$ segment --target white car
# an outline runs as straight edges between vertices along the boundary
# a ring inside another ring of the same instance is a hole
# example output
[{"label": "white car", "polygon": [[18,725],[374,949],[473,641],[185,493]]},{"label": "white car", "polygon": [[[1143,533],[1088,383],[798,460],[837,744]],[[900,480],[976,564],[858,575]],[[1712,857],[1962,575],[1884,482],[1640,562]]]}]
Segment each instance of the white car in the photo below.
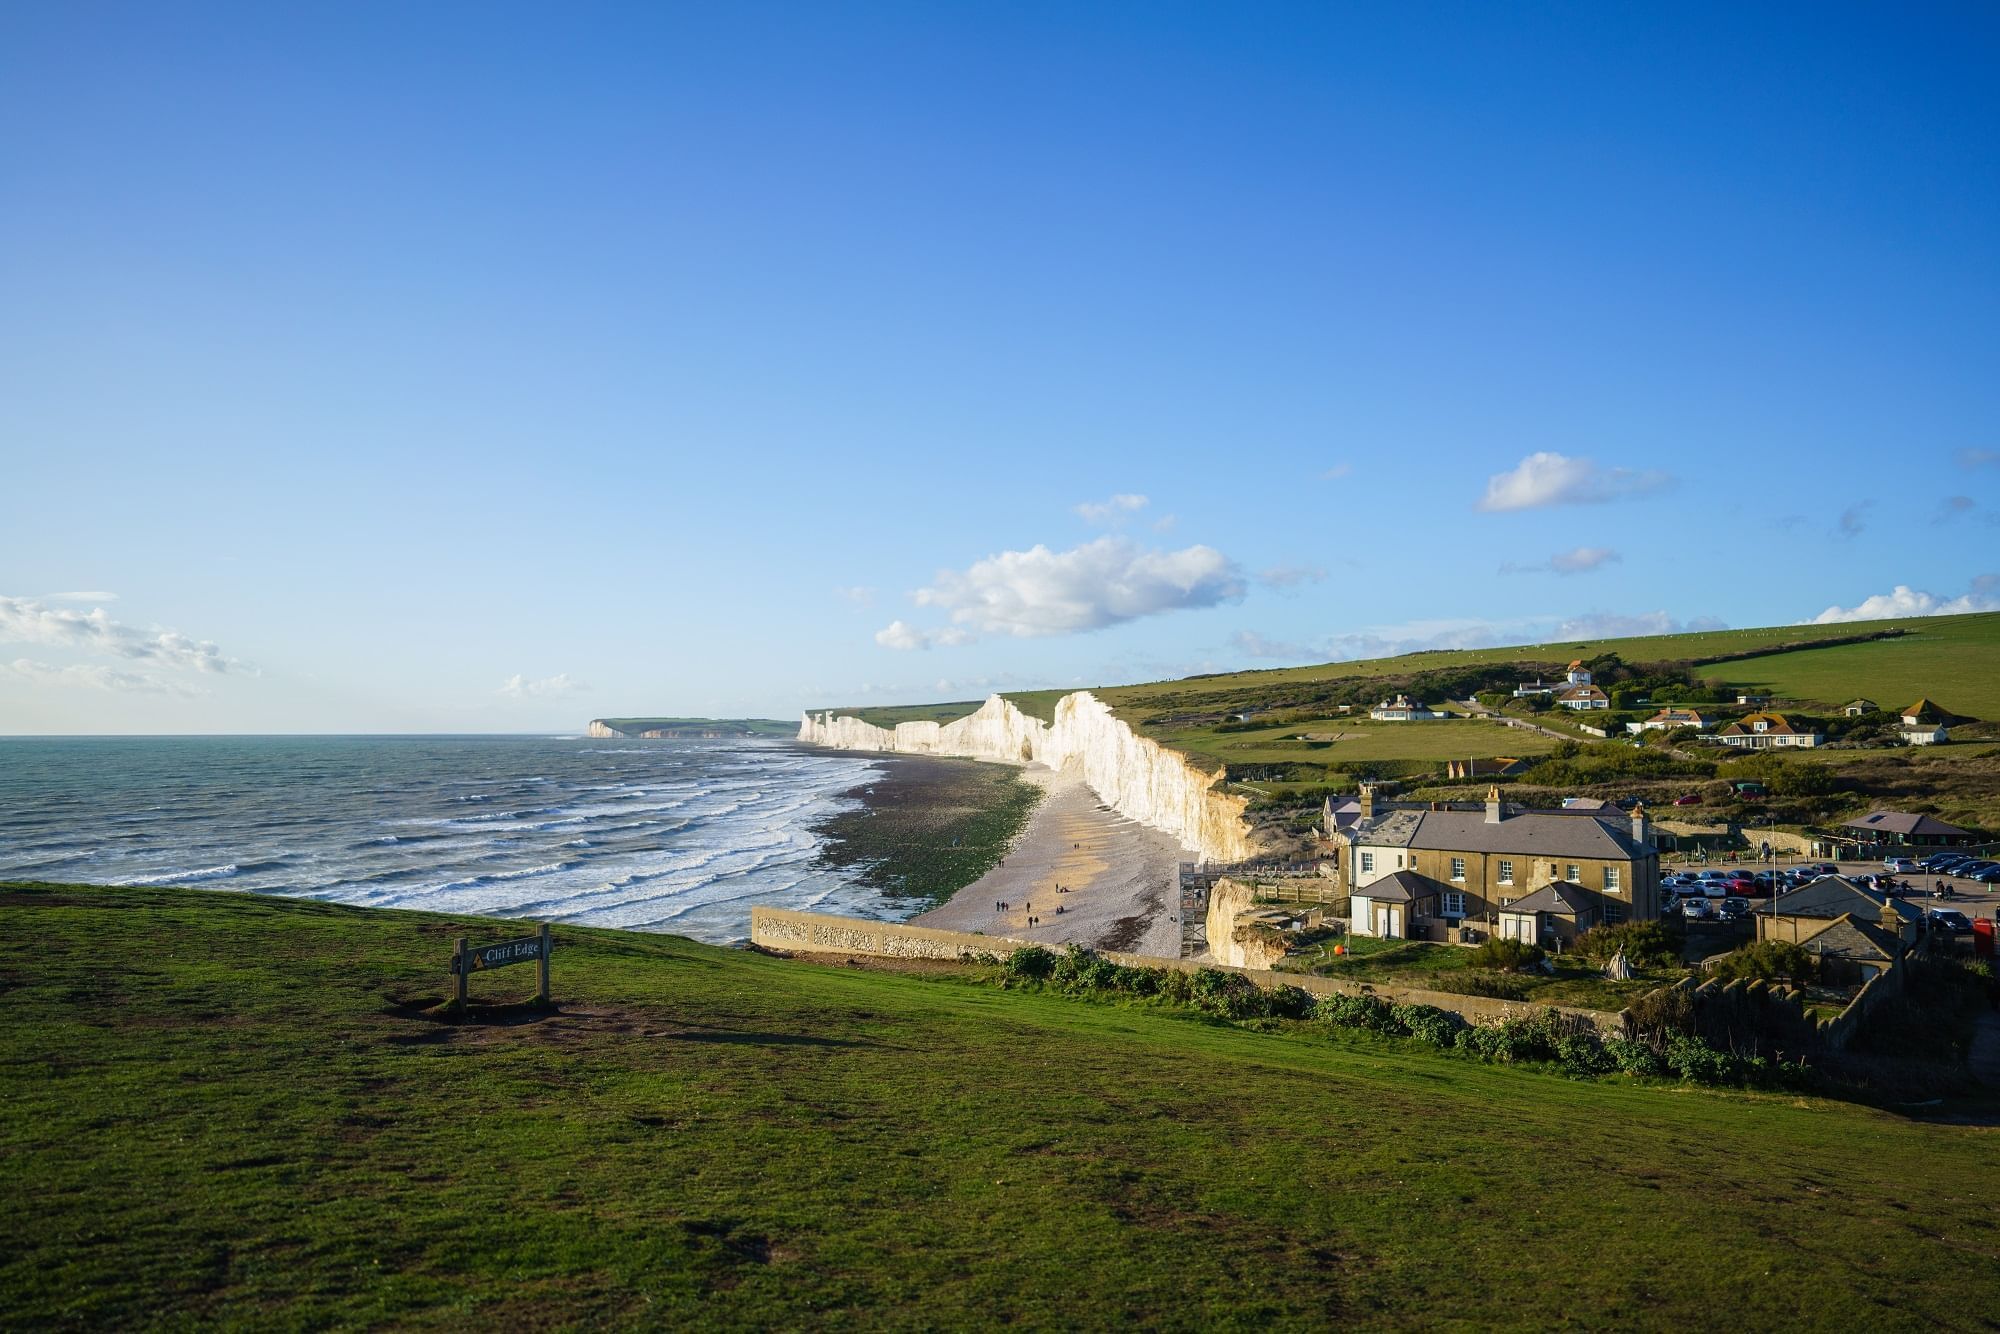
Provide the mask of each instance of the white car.
[{"label": "white car", "polygon": [[1712,913],[1707,899],[1702,898],[1688,900],[1682,904],[1680,910],[1684,918],[1690,920],[1705,920],[1711,917]]},{"label": "white car", "polygon": [[1885,860],[1884,865],[1885,870],[1892,874],[1919,874],[1922,869],[1914,859],[1903,857],[1890,857]]}]

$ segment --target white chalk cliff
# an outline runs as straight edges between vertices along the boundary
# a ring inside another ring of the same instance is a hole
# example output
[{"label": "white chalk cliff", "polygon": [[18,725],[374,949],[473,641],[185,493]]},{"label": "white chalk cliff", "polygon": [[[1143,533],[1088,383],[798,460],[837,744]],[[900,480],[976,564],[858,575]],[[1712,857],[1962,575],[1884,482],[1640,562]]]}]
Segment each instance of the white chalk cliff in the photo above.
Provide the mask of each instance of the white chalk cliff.
[{"label": "white chalk cliff", "polygon": [[1238,862],[1251,854],[1248,831],[1242,816],[1246,799],[1214,790],[1222,773],[1202,771],[1182,755],[1138,735],[1086,690],[1064,696],[1055,707],[1053,724],[1028,716],[998,695],[991,696],[975,713],[949,723],[907,722],[888,730],[849,716],[824,713],[802,717],[799,740],[843,749],[935,755],[1015,762],[1036,761],[1055,769],[1074,768],[1106,804],[1125,816],[1174,836],[1187,849],[1208,861]]},{"label": "white chalk cliff", "polygon": [[624,737],[625,733],[611,728],[601,720],[591,720],[588,725],[586,735],[592,738],[617,738]]}]

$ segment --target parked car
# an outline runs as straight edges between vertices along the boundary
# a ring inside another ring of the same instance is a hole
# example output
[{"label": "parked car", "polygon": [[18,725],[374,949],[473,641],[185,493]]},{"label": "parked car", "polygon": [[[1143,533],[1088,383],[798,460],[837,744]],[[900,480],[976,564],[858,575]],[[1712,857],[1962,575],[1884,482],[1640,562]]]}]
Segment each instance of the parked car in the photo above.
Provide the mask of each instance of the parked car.
[{"label": "parked car", "polygon": [[1750,905],[1748,899],[1732,896],[1723,900],[1719,907],[1719,914],[1724,921],[1737,921],[1747,916],[1750,910]]},{"label": "parked car", "polygon": [[1925,869],[1936,872],[1974,860],[1973,854],[1956,852],[1940,852],[1921,859],[1920,863]]},{"label": "parked car", "polygon": [[2000,865],[1995,865],[1968,877],[1980,883],[1989,884],[2000,882]]},{"label": "parked car", "polygon": [[1700,794],[1691,793],[1675,798],[1672,804],[1677,807],[1701,804],[1704,799]]},{"label": "parked car", "polygon": [[1907,857],[1890,857],[1884,860],[1884,869],[1893,874],[1914,874],[1923,869],[1917,861]]},{"label": "parked car", "polygon": [[1928,914],[1929,923],[1933,929],[1955,933],[1970,933],[1973,929],[1972,924],[1965,914],[1956,910],[1946,909],[1932,909]]},{"label": "parked car", "polygon": [[1706,899],[1688,899],[1682,904],[1680,910],[1683,917],[1688,920],[1708,920],[1711,916],[1711,910]]}]

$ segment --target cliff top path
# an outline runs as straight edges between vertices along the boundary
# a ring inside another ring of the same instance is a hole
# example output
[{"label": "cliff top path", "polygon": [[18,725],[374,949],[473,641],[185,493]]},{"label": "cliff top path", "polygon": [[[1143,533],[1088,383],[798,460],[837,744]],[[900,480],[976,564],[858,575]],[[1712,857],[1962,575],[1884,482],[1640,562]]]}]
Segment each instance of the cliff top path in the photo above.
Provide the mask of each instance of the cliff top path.
[{"label": "cliff top path", "polygon": [[[941,906],[912,920],[916,925],[1017,937],[1059,945],[1072,943],[1172,958],[1179,954],[1180,928],[1176,921],[1178,863],[1189,856],[1173,837],[1110,811],[1074,768],[1055,770],[1031,764],[1022,775],[1047,791],[1015,846],[1000,864]],[[1030,902],[1040,926],[1027,926]],[[1006,912],[995,912],[996,900],[1010,904]]]}]

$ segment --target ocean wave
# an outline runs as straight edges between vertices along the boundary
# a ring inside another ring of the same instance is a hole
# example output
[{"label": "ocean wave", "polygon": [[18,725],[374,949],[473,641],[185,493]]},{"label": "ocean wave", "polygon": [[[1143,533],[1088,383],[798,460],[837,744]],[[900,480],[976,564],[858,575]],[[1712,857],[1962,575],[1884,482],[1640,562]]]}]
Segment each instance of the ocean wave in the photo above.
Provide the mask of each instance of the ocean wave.
[{"label": "ocean wave", "polygon": [[122,880],[116,883],[129,887],[139,887],[157,885],[176,885],[225,878],[238,874],[240,868],[237,864],[231,863],[218,866]]}]

